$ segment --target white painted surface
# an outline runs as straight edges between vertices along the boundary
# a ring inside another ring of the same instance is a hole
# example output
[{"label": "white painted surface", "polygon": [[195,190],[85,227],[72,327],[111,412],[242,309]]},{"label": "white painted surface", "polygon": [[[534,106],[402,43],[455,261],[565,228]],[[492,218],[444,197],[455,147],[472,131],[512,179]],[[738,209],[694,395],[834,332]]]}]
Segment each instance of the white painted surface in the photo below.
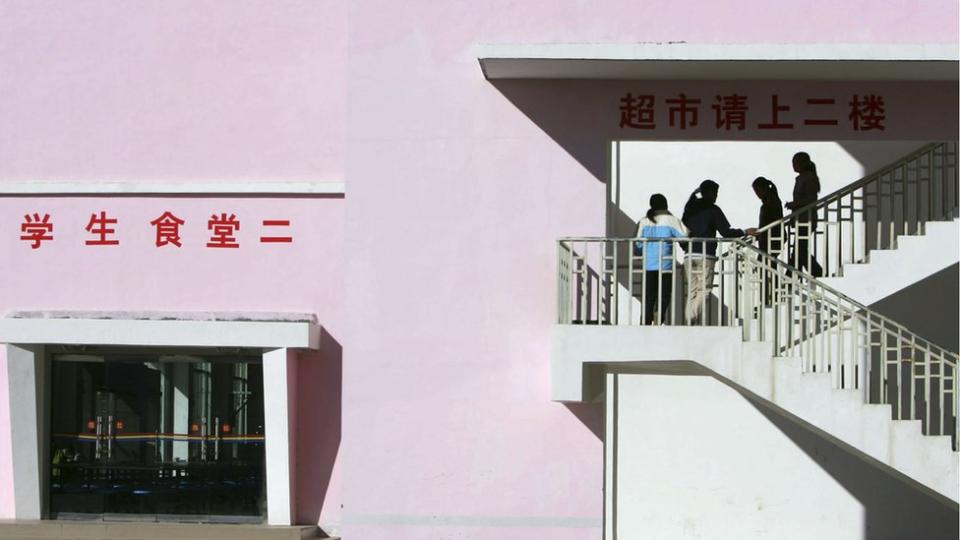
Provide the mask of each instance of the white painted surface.
[{"label": "white painted surface", "polygon": [[173,182],[151,181],[110,182],[30,181],[0,181],[0,196],[21,195],[157,195],[240,195],[345,195],[345,182],[250,181],[246,182],[229,181],[213,182]]},{"label": "white painted surface", "polygon": [[172,320],[69,319],[37,319],[5,318],[0,320],[0,342],[24,344],[65,344],[167,346],[216,346],[318,348],[320,328],[312,322],[218,321]]},{"label": "white painted surface", "polygon": [[625,141],[613,143],[609,202],[634,223],[617,225],[617,220],[611,220],[612,236],[634,236],[633,226],[649,208],[649,196],[655,193],[664,194],[673,213],[679,217],[691,193],[706,179],[712,179],[721,186],[717,202],[735,228],[757,227],[760,203],[750,185],[756,177],[763,176],[774,182],[784,203],[791,200],[796,173],[792,169],[792,156],[799,151],[807,151],[817,166],[823,196],[856,181],[880,167],[922,146],[925,142],[915,141],[873,142],[868,145],[837,142],[794,141],[788,142],[743,141],[679,142],[646,142]]},{"label": "white painted surface", "polygon": [[[46,398],[42,396],[44,382],[42,344],[130,345],[172,347],[183,346],[203,346],[226,347],[244,346],[271,349],[263,353],[265,437],[268,523],[274,525],[291,525],[293,518],[293,498],[295,483],[292,472],[295,460],[296,354],[293,348],[317,348],[319,340],[319,327],[312,322],[78,319],[0,319],[0,342],[7,342],[7,365],[10,388],[11,425],[15,442],[13,459],[15,511],[16,519],[41,519],[47,475],[44,468],[47,463],[44,420]],[[186,396],[177,388],[174,398],[178,433],[186,430]],[[175,380],[189,374],[174,372]]]},{"label": "white painted surface", "polygon": [[856,498],[734,389],[709,376],[695,376],[608,374],[607,383],[608,410],[615,408],[615,420],[607,423],[608,452],[616,465],[617,490],[609,493],[608,507],[616,507],[616,536],[606,535],[607,539],[660,538],[700,538],[740,540],[744,538],[809,539],[858,539],[864,537],[864,508]]},{"label": "white painted surface", "polygon": [[43,501],[47,492],[45,424],[44,387],[44,361],[42,347],[30,346],[6,345],[6,351],[9,389],[12,449],[14,500],[14,515],[15,519],[34,520],[43,518]]},{"label": "white painted surface", "polygon": [[566,44],[551,43],[547,44],[480,44],[474,50],[487,79],[540,78],[605,79],[644,78],[669,79],[694,79],[887,80],[957,80],[958,47],[954,44],[843,44],[839,43],[777,44],[601,43]]},{"label": "white painted surface", "polygon": [[[186,391],[189,386],[190,368],[189,364],[180,362],[172,364],[173,378],[173,433],[189,433],[189,399]],[[189,442],[174,440],[173,445],[173,459],[189,462]]]},{"label": "white painted surface", "polygon": [[[864,305],[871,305],[940,271],[960,261],[960,220],[927,223],[924,235],[898,235],[896,250],[871,250],[867,264],[845,264],[843,277],[823,279],[824,283]],[[910,325],[910,321],[898,321],[912,329],[921,330]]]},{"label": "white painted surface", "polygon": [[290,393],[290,382],[296,378],[296,357],[294,352],[283,348],[266,351],[263,356],[265,447],[267,503],[267,522],[271,525],[291,525],[293,518],[293,496],[295,487],[291,464],[295,462],[295,438],[292,412],[295,407],[294,397]]},{"label": "white painted surface", "polygon": [[584,388],[584,370],[592,364],[601,364],[600,369],[633,369],[691,375],[714,374],[747,391],[820,433],[861,453],[864,457],[885,465],[887,473],[911,479],[921,489],[956,502],[960,498],[960,465],[957,453],[952,451],[948,437],[923,437],[918,421],[893,421],[890,406],[867,404],[859,391],[835,388],[829,373],[802,373],[799,358],[771,358],[771,345],[763,342],[742,342],[742,330],[738,328],[713,328],[556,325],[554,330],[553,371],[553,399],[559,401],[590,401],[596,397]]}]

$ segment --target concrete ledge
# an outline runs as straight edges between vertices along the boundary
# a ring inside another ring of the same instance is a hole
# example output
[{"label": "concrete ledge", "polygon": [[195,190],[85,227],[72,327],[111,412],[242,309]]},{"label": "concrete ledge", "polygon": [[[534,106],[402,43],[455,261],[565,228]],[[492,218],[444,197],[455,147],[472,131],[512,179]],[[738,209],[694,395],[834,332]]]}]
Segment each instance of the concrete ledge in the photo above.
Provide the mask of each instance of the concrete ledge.
[{"label": "concrete ledge", "polygon": [[600,366],[609,371],[615,370],[617,366],[636,368],[638,362],[649,363],[644,369],[653,372],[696,372],[705,352],[718,363],[732,365],[740,358],[743,345],[741,328],[737,327],[638,326],[568,325],[559,324],[554,326],[552,361],[552,397],[553,401],[570,402],[592,401],[602,381],[596,379],[590,371],[591,366]]},{"label": "concrete ledge", "polygon": [[317,349],[319,345],[320,328],[312,318],[305,320],[303,315],[291,316],[291,320],[251,320],[251,315],[239,314],[232,320],[191,319],[189,314],[170,314],[168,318],[145,318],[114,313],[109,316],[99,316],[95,313],[85,313],[72,317],[57,318],[46,312],[47,317],[24,317],[22,312],[0,320],[0,342],[22,344],[121,345],[140,346],[237,347]]},{"label": "concrete ledge", "polygon": [[957,80],[960,49],[956,44],[775,44],[609,43],[583,43],[579,44],[547,43],[543,44],[481,44],[475,51],[486,79],[619,79],[702,80],[709,79],[758,80]]},{"label": "concrete ledge", "polygon": [[317,526],[274,526],[241,524],[121,522],[48,520],[42,521],[18,520],[14,521],[0,521],[0,538],[24,538],[75,539],[80,538],[146,540],[175,539],[184,540],[194,538],[244,540],[300,540],[306,538],[326,538]]},{"label": "concrete ledge", "polygon": [[238,182],[234,181],[192,182],[132,181],[91,182],[63,181],[20,181],[6,182],[0,181],[0,196],[91,196],[102,195],[106,196],[125,195],[169,195],[264,196],[276,195],[295,196],[341,196],[345,194],[345,182],[322,182],[254,181]]}]

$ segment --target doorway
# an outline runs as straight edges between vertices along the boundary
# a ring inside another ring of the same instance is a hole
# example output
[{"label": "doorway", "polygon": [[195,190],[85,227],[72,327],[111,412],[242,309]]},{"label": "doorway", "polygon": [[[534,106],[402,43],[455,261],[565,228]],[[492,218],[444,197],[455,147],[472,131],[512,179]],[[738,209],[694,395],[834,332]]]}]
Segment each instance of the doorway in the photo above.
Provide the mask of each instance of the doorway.
[{"label": "doorway", "polygon": [[92,350],[52,352],[49,506],[52,518],[163,521],[261,522],[266,514],[263,378],[261,351],[173,350],[103,348]]}]

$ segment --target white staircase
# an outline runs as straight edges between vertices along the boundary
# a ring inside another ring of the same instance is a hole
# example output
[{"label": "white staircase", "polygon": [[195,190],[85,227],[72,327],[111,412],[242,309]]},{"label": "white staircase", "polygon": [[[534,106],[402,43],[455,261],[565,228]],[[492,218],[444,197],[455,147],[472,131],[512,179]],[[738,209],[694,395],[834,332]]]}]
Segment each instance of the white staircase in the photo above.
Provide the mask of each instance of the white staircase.
[{"label": "white staircase", "polygon": [[932,221],[925,224],[925,233],[921,235],[901,235],[897,237],[893,249],[874,250],[869,253],[869,262],[844,265],[842,276],[821,279],[824,283],[865,305],[871,305],[936,273],[960,261],[960,218],[949,221]]},{"label": "white staircase", "polygon": [[[958,376],[960,356],[933,343],[868,307],[960,261],[960,222],[958,215],[957,143],[932,143],[766,228],[767,250],[742,240],[693,239],[565,238],[558,245],[558,319],[554,334],[552,398],[556,401],[605,401],[607,436],[616,441],[625,429],[627,449],[642,450],[696,487],[699,475],[752,525],[764,524],[795,532],[796,527],[755,516],[767,496],[811,505],[811,493],[782,496],[782,483],[804,482],[792,467],[807,467],[803,460],[780,461],[766,469],[785,473],[778,488],[756,481],[737,492],[735,475],[718,482],[711,463],[696,452],[683,454],[697,473],[687,476],[687,463],[673,458],[672,447],[657,447],[657,432],[676,445],[689,445],[681,424],[728,425],[739,433],[703,430],[724,438],[721,451],[751,452],[750,444],[730,444],[738,436],[753,434],[768,445],[789,453],[797,447],[770,445],[777,438],[762,430],[780,421],[748,423],[751,412],[699,383],[679,384],[665,375],[713,377],[747,398],[757,409],[772,410],[816,435],[815,449],[836,452],[818,444],[829,442],[842,450],[820,459],[844,459],[870,470],[877,466],[889,482],[920,489],[954,512],[960,502],[960,455],[958,451]],[[676,502],[660,505],[651,466],[627,468],[640,476],[617,502],[617,441],[605,452],[607,535],[617,528],[617,509],[655,508],[673,516],[685,527],[694,514],[676,509]],[[689,272],[709,265],[689,263],[691,255],[717,252],[710,301],[698,300],[701,317],[693,318],[682,308],[684,283],[698,279]],[[812,245],[826,277],[818,279],[800,270],[799,260],[771,257],[772,247],[796,245],[804,241]],[[645,279],[673,283],[669,312],[651,317],[643,313],[648,293],[662,306],[664,292],[646,293]],[[656,407],[673,405],[667,387],[686,396],[677,427],[658,421]],[[624,398],[640,408],[621,408],[643,428],[621,425],[619,398],[605,393],[610,383],[619,397],[620,380],[643,381],[624,384],[635,391]],[[818,212],[818,230],[807,231],[797,218],[807,211]],[[864,534],[861,525],[854,519],[830,534]],[[735,473],[751,478],[754,464],[731,458],[741,467]],[[666,253],[670,264],[646,260],[644,253]],[[658,522],[656,512],[626,526]],[[636,399],[643,388],[661,401]],[[651,277],[646,268],[664,268]],[[934,529],[956,519],[940,519]]]},{"label": "white staircase", "polygon": [[894,420],[890,404],[868,404],[863,390],[836,388],[831,373],[805,372],[801,358],[772,358],[770,342],[744,342],[738,328],[708,327],[575,326],[564,325],[555,327],[553,365],[553,399],[557,401],[591,401],[602,388],[590,386],[590,366],[683,374],[694,374],[704,369],[733,386],[751,393],[815,430],[900,474],[905,481],[918,483],[931,492],[955,502],[960,501],[960,454],[952,449],[950,436],[922,436],[921,420]]}]

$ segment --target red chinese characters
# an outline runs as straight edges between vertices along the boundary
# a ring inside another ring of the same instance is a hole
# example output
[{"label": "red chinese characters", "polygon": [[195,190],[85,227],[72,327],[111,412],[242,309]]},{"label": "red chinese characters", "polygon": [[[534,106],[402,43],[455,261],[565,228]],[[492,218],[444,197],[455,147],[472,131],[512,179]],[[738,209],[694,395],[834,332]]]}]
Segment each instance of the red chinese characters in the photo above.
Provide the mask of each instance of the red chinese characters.
[{"label": "red chinese characters", "polygon": [[156,248],[171,244],[177,247],[182,247],[180,235],[180,227],[186,222],[168,211],[166,211],[159,217],[149,223],[155,227],[156,234],[155,239]]},{"label": "red chinese characters", "polygon": [[746,126],[747,97],[733,93],[735,94],[725,96],[715,95],[716,104],[715,102],[712,107],[715,112],[715,127],[718,129],[724,129],[728,131],[733,127],[739,130],[744,130]]},{"label": "red chinese characters", "polygon": [[692,127],[698,125],[698,118],[699,106],[702,100],[689,98],[681,92],[678,97],[664,100],[670,106],[669,111],[669,124],[671,127],[678,125],[681,130],[687,129],[688,125]]},{"label": "red chinese characters", "polygon": [[45,213],[42,219],[38,213],[24,215],[24,221],[21,225],[21,232],[24,233],[19,239],[32,242],[31,249],[39,249],[44,241],[53,241],[53,224],[50,220],[50,215]]},{"label": "red chinese characters", "polygon": [[781,105],[779,101],[779,95],[775,94],[771,96],[771,122],[758,124],[758,129],[764,130],[769,129],[791,129],[795,126],[791,123],[781,122],[780,117],[780,113],[790,111],[790,105]]},{"label": "red chinese characters", "polygon": [[234,234],[240,230],[240,223],[234,214],[221,213],[220,216],[213,214],[208,222],[208,230],[214,231],[206,246],[209,248],[239,248],[239,244]]},{"label": "red chinese characters", "polygon": [[885,130],[885,123],[886,117],[884,100],[882,96],[870,94],[871,95],[864,95],[861,100],[860,94],[854,94],[849,102],[850,110],[848,117],[852,121],[852,126],[855,131]]},{"label": "red chinese characters", "polygon": [[656,127],[654,112],[654,96],[650,95],[642,95],[634,97],[630,92],[620,99],[620,128],[627,127],[637,129],[655,129]]},{"label": "red chinese characters", "polygon": [[[290,236],[260,236],[260,243],[292,243],[294,239]],[[263,220],[262,225],[265,227],[290,227],[290,220]]]},{"label": "red chinese characters", "polygon": [[[799,125],[806,127],[839,127],[842,118],[836,107],[844,102],[836,97],[822,96],[800,98],[769,94],[770,105],[769,114],[754,127],[759,130],[793,130]],[[854,94],[850,99],[848,117],[853,131],[885,131],[887,115],[883,96],[875,94]],[[725,95],[716,94],[711,107],[714,113],[713,127],[716,131],[747,130],[748,96],[733,93]],[[619,128],[653,130],[657,128],[655,121],[655,95],[627,93],[620,100]],[[667,107],[668,128],[681,131],[697,127],[699,123],[700,98],[682,92],[673,97],[663,100]]]},{"label": "red chinese characters", "polygon": [[116,230],[108,226],[118,224],[118,219],[107,217],[106,211],[100,211],[99,216],[93,213],[85,229],[85,230],[90,233],[99,237],[92,240],[86,240],[85,245],[119,245],[119,240],[112,238],[108,238],[108,236],[115,234]]},{"label": "red chinese characters", "polygon": [[[834,126],[838,125],[838,121],[836,119],[828,118],[806,118],[804,121],[804,125],[811,126]],[[806,102],[808,106],[831,106],[835,105],[836,100],[832,98],[808,98]]]},{"label": "red chinese characters", "polygon": [[[217,248],[238,249],[240,245],[237,234],[240,230],[240,220],[235,213],[224,212],[211,215],[207,223],[207,229],[212,232],[206,244],[206,248]],[[29,243],[31,249],[36,250],[42,247],[44,243],[53,240],[54,223],[51,214],[26,213],[20,226],[20,240]],[[154,245],[158,248],[171,245],[180,248],[184,246],[181,231],[186,221],[171,211],[167,210],[148,223],[154,227]],[[97,246],[108,245],[119,245],[120,241],[116,238],[118,219],[109,215],[108,211],[103,210],[91,214],[84,230],[92,237],[85,240],[85,245]],[[294,240],[289,231],[291,219],[262,219],[263,230],[259,239],[261,244],[291,244]]]}]

